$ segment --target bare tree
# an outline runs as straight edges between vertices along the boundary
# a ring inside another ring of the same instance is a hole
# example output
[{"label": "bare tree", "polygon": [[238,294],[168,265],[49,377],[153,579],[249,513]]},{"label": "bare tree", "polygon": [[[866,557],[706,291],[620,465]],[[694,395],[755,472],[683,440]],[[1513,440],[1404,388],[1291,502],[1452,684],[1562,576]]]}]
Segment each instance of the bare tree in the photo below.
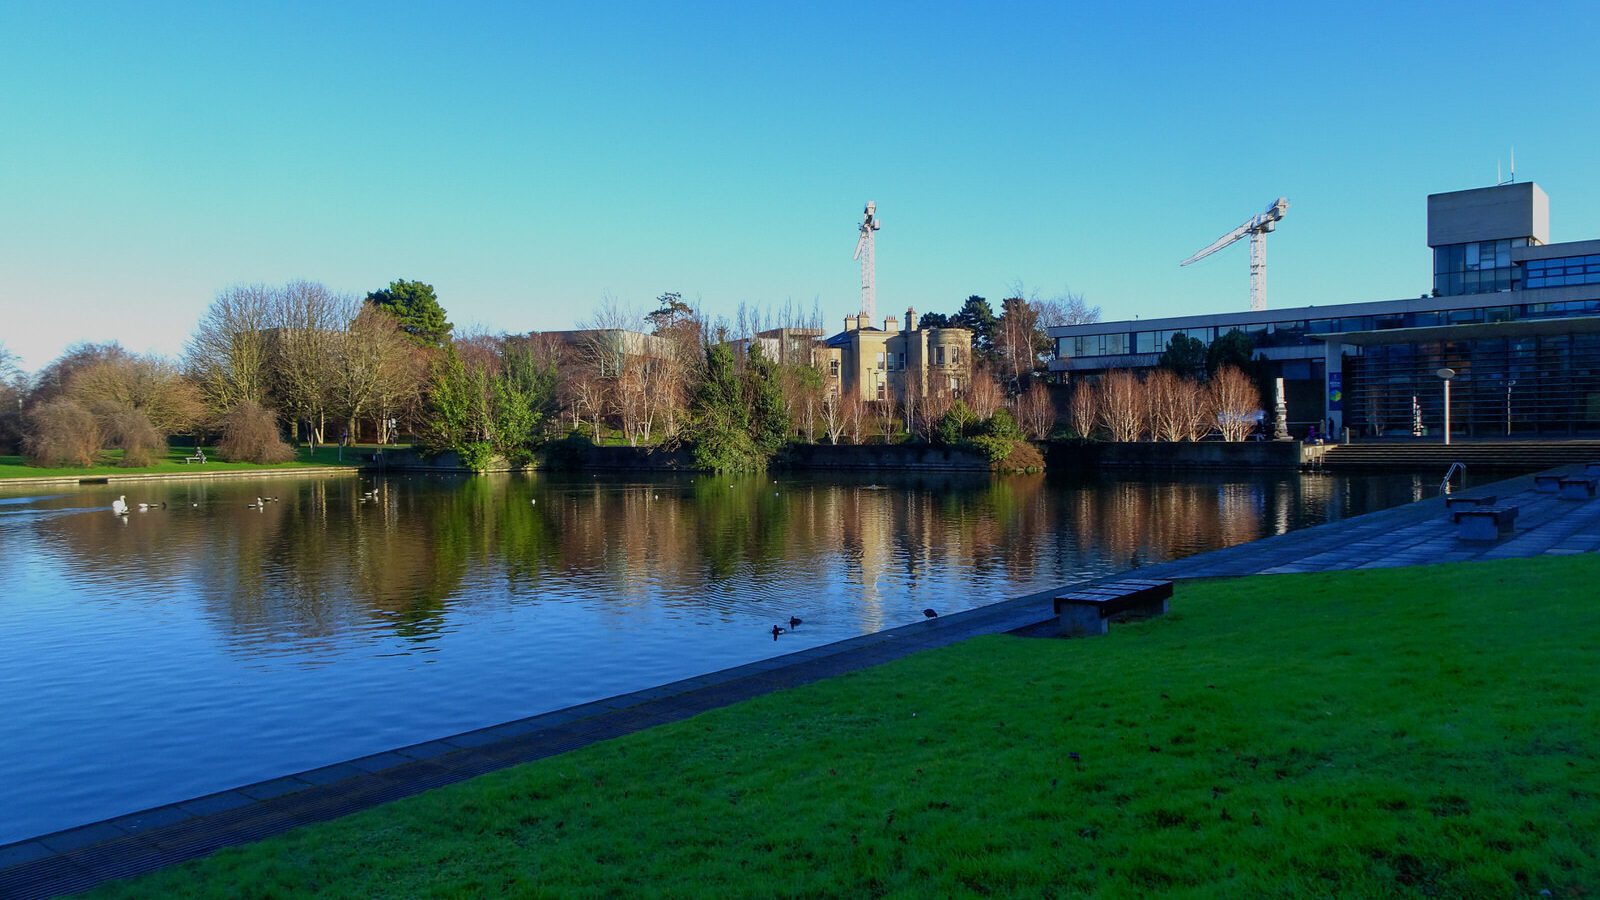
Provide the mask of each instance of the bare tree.
[{"label": "bare tree", "polygon": [[1041,327],[1050,328],[1094,323],[1100,321],[1101,309],[1097,306],[1090,307],[1082,294],[1073,292],[1069,289],[1062,295],[1048,300],[1038,301]]},{"label": "bare tree", "polygon": [[377,441],[383,445],[390,441],[390,425],[398,411],[411,405],[420,391],[424,370],[421,360],[423,353],[402,329],[399,322],[384,308],[364,302],[357,313],[331,343],[330,374],[330,408],[344,419],[346,432],[353,437],[359,435],[359,424],[366,416],[375,419]]},{"label": "bare tree", "polygon": [[1255,382],[1239,369],[1232,366],[1222,366],[1210,378],[1209,389],[1217,426],[1227,441],[1244,441],[1254,427],[1257,413],[1261,407],[1261,398]]},{"label": "bare tree", "polygon": [[1181,439],[1192,442],[1201,440],[1213,427],[1215,420],[1215,411],[1210,393],[1205,385],[1192,378],[1181,379],[1176,396],[1177,417]]},{"label": "bare tree", "polygon": [[829,389],[824,392],[821,403],[821,411],[826,432],[830,443],[834,445],[839,444],[846,427],[844,409],[844,401],[837,390]]},{"label": "bare tree", "polygon": [[935,430],[939,422],[954,405],[955,399],[947,388],[935,387],[920,396],[914,427],[917,434],[924,442],[932,442]]},{"label": "bare tree", "polygon": [[1018,423],[1025,435],[1034,440],[1045,440],[1049,435],[1055,426],[1055,412],[1047,387],[1041,382],[1035,380],[1026,391],[1015,398],[1014,404],[1014,413]]},{"label": "bare tree", "polygon": [[229,410],[242,400],[250,400],[259,404],[266,400],[269,388],[270,332],[275,307],[274,290],[264,285],[233,286],[219,293],[200,321],[186,348],[185,367],[213,414]]},{"label": "bare tree", "polygon": [[221,418],[221,439],[218,446],[218,452],[224,460],[252,462],[265,464],[283,462],[293,458],[293,450],[280,438],[276,416],[251,400],[242,400]]},{"label": "bare tree", "polygon": [[1144,380],[1146,429],[1154,441],[1177,441],[1182,439],[1184,431],[1182,421],[1181,398],[1183,379],[1174,372],[1164,369],[1155,369],[1148,373]]},{"label": "bare tree", "polygon": [[[204,417],[205,411],[199,390],[171,362],[156,356],[133,355],[123,353],[104,357],[79,368],[70,375],[63,393],[101,419],[101,431],[112,432],[118,423],[142,435],[143,429],[132,426],[134,419],[124,414],[130,411],[138,412],[147,423],[163,436],[185,432],[196,426]],[[136,444],[143,438],[134,437]]]},{"label": "bare tree", "polygon": [[294,418],[296,425],[313,446],[322,442],[328,410],[333,398],[334,379],[332,362],[339,337],[356,313],[358,300],[352,296],[335,294],[319,283],[296,281],[275,292],[272,314],[273,333],[271,363],[273,393]]},{"label": "bare tree", "polygon": [[38,405],[31,410],[28,417],[28,430],[24,444],[30,464],[42,466],[88,466],[93,464],[102,444],[103,435],[95,417],[78,403],[64,398],[57,398]]},{"label": "bare tree", "polygon": [[852,392],[847,396],[842,397],[840,405],[844,431],[849,435],[850,442],[854,444],[861,444],[863,440],[863,427],[864,421],[867,417],[866,402],[856,392]]},{"label": "bare tree", "polygon": [[1069,411],[1069,420],[1074,431],[1081,439],[1091,439],[1099,419],[1100,413],[1099,394],[1094,384],[1084,379],[1079,379],[1073,383]]},{"label": "bare tree", "polygon": [[888,392],[883,400],[876,401],[873,405],[873,416],[883,443],[891,443],[899,422],[899,411],[893,392]]},{"label": "bare tree", "polygon": [[1146,406],[1144,385],[1137,376],[1127,370],[1114,370],[1107,373],[1102,380],[1098,391],[1100,422],[1114,442],[1137,442],[1144,432],[1146,422]]},{"label": "bare tree", "polygon": [[1004,402],[1004,395],[992,374],[985,368],[976,368],[973,372],[971,382],[964,399],[978,419],[988,421]]},{"label": "bare tree", "polygon": [[1039,326],[1039,313],[1037,307],[1020,295],[1007,298],[1002,301],[1002,312],[996,323],[992,346],[998,372],[1011,392],[1021,392],[1037,365],[1043,333]]}]

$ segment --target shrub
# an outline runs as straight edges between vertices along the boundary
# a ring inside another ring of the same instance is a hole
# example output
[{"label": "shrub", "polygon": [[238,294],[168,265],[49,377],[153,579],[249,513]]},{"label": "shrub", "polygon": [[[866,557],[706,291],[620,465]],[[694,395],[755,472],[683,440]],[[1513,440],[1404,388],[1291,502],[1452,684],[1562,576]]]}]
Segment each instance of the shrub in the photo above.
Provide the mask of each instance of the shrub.
[{"label": "shrub", "polygon": [[123,449],[122,467],[138,467],[152,465],[166,454],[167,446],[164,436],[154,427],[146,413],[132,407],[124,407],[110,412],[103,417],[104,425],[109,445]]},{"label": "shrub", "polygon": [[293,450],[281,439],[275,415],[253,401],[245,400],[240,402],[223,417],[218,453],[224,460],[265,464],[285,462],[293,458]]},{"label": "shrub", "polygon": [[66,466],[88,466],[93,464],[102,442],[101,429],[92,414],[78,403],[64,399],[55,399],[40,405],[28,415],[28,427],[24,442],[26,452],[32,465],[49,467]]}]

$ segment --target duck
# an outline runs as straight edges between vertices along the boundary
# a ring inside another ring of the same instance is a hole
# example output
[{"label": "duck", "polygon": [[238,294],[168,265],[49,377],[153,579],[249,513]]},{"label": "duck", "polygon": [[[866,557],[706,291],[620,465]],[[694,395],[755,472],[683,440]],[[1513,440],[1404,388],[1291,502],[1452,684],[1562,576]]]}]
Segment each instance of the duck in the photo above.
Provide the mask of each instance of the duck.
[{"label": "duck", "polygon": [[247,504],[245,508],[260,509],[264,508],[264,501],[259,496],[254,503]]},{"label": "duck", "polygon": [[111,503],[111,509],[114,514],[120,516],[128,514],[129,509],[125,499],[125,495],[122,495]]},{"label": "duck", "polygon": [[167,503],[163,501],[159,503],[150,503],[142,502],[138,504],[138,508],[141,512],[144,511],[167,508]]},{"label": "duck", "polygon": [[923,610],[923,614],[927,619],[937,618],[938,614],[933,608],[926,608]]},{"label": "duck", "polygon": [[803,623],[803,619],[792,615],[789,621],[790,628],[791,630],[796,628]]},{"label": "duck", "polygon": [[773,625],[771,631],[772,637],[774,641],[777,641],[780,635],[785,632],[786,629],[778,625]]}]

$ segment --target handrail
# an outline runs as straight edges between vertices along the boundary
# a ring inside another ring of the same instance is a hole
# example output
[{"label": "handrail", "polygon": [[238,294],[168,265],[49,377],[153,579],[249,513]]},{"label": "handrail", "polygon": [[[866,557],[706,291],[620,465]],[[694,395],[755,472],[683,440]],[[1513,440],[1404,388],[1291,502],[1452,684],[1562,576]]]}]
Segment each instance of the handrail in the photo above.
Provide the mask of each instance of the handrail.
[{"label": "handrail", "polygon": [[1441,494],[1449,494],[1450,490],[1451,480],[1457,471],[1461,472],[1463,484],[1464,484],[1467,467],[1463,462],[1457,461],[1452,463],[1443,479],[1441,483]]}]

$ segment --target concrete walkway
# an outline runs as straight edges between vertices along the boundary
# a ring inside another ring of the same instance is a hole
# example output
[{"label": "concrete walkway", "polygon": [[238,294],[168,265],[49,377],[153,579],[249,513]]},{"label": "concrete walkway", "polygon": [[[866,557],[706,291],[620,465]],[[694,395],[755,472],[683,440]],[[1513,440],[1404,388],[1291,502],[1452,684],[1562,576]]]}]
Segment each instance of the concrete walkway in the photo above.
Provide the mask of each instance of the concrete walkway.
[{"label": "concrete walkway", "polygon": [[[641,691],[238,788],[0,847],[0,898],[33,898],[73,892],[206,855],[223,847],[251,842],[304,825],[327,820],[520,763],[544,758],[782,689],[798,686],[985,634],[1036,630],[1050,615],[1053,590]],[[1472,490],[1499,495],[1502,504],[1521,505],[1517,531],[1510,539],[1487,545],[1460,544],[1437,498],[1137,570],[1140,577],[1191,578],[1316,571],[1583,552],[1600,550],[1600,501],[1577,502],[1535,492],[1531,475]]]}]

